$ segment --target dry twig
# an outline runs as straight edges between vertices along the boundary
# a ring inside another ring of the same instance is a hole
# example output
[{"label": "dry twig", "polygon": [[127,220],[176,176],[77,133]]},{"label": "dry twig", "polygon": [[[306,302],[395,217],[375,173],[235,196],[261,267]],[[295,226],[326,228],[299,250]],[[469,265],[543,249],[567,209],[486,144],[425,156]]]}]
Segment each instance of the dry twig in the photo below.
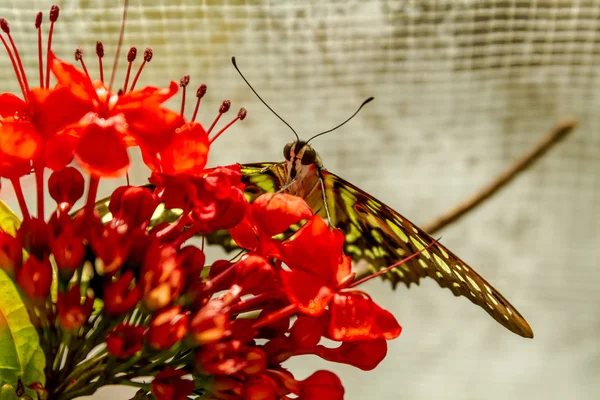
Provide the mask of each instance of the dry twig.
[{"label": "dry twig", "polygon": [[450,224],[454,222],[478,206],[497,192],[544,155],[552,146],[556,144],[571,132],[577,125],[577,121],[572,118],[564,118],[553,126],[551,130],[531,149],[520,158],[510,165],[494,179],[481,189],[441,215],[422,226],[422,229],[430,234],[433,234]]}]

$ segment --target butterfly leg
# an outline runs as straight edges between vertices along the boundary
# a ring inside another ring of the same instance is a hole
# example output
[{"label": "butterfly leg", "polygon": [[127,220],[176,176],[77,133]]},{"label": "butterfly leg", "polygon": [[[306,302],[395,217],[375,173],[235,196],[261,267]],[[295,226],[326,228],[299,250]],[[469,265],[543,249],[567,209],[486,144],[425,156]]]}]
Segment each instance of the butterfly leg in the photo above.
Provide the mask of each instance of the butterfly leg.
[{"label": "butterfly leg", "polygon": [[319,183],[321,188],[322,198],[327,218],[328,225],[331,227],[335,228],[335,227],[332,222],[331,216],[328,205],[327,201],[325,188],[324,184],[324,180],[320,175],[319,178]]}]

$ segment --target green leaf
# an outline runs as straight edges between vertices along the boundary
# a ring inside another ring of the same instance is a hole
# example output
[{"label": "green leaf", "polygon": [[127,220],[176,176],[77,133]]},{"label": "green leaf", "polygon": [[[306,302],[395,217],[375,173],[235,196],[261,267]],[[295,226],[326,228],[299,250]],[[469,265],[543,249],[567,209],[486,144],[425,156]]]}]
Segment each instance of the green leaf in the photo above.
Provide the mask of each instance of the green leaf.
[{"label": "green leaf", "polygon": [[16,232],[19,227],[21,222],[17,215],[2,201],[0,199],[0,228],[13,236],[16,236]]},{"label": "green leaf", "polygon": [[44,369],[45,365],[45,356],[40,346],[38,334],[30,319],[27,311],[13,282],[4,271],[0,269],[0,383],[6,383],[16,386],[19,377],[27,385],[34,382],[45,383]]}]

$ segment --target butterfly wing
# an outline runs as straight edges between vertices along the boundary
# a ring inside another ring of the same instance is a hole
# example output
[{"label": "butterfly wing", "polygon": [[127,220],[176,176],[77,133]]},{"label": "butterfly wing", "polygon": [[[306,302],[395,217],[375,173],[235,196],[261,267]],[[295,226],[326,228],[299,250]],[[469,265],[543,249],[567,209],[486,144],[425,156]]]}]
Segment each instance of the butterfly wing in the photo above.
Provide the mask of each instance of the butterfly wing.
[{"label": "butterfly wing", "polygon": [[[318,187],[305,199],[314,211],[323,217],[328,217],[322,200],[326,198],[332,224],[345,233],[345,252],[356,262],[366,260],[373,269],[377,270],[391,265],[403,258],[423,249],[434,241],[432,237],[395,211],[352,184],[325,170],[319,171],[325,190],[325,197]],[[533,337],[532,329],[523,317],[505,298],[484,279],[444,246],[439,243],[435,243],[417,257],[387,273],[385,277],[391,281],[394,286],[403,281],[408,287],[412,283],[418,283],[422,277],[432,277],[441,287],[450,289],[456,296],[464,296],[487,311],[495,320],[510,330],[524,337]],[[251,201],[264,192],[275,192],[281,189],[285,183],[285,168],[283,164],[260,163],[241,166],[247,188],[246,193]]]},{"label": "butterfly wing", "polygon": [[[326,196],[333,224],[346,234],[346,252],[356,261],[365,258],[373,268],[378,269],[391,265],[403,258],[423,249],[434,241],[432,237],[395,211],[352,184],[333,174],[326,171],[320,171],[324,183]],[[441,287],[450,289],[456,296],[464,296],[487,311],[495,320],[510,330],[524,337],[533,337],[532,329],[521,315],[498,291],[454,254],[440,243],[435,243],[417,257],[398,267],[393,269],[387,277],[395,284],[401,281],[408,286],[413,282],[418,284],[421,277],[432,277]]]}]

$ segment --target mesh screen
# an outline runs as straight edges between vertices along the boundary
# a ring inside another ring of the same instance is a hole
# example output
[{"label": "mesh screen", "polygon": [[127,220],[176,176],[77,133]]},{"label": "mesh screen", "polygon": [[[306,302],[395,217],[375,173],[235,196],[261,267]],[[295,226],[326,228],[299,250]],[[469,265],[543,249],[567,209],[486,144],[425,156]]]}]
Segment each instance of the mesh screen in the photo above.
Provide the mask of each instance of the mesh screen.
[{"label": "mesh screen", "polygon": [[[530,399],[595,398],[600,391],[600,349],[598,341],[600,289],[600,133],[599,105],[600,1],[533,0],[377,1],[281,1],[131,0],[123,48],[153,46],[155,57],[142,74],[141,84],[163,85],[190,73],[192,89],[204,82],[210,86],[198,115],[206,124],[212,121],[223,98],[231,99],[234,110],[243,105],[249,109],[248,118],[216,142],[210,163],[280,161],[284,144],[293,136],[252,94],[230,64],[232,54],[253,86],[304,138],[342,122],[368,95],[376,97],[350,124],[314,142],[327,168],[358,185],[419,224],[427,221],[477,189],[535,143],[561,117],[570,113],[580,120],[579,129],[507,189],[442,233],[444,242],[499,289],[528,319],[537,335],[533,342],[514,336],[465,299],[458,300],[429,281],[409,291],[402,288],[393,293],[377,281],[368,285],[376,300],[396,314],[405,329],[400,339],[391,342],[388,357],[374,372],[366,373],[302,357],[287,364],[302,379],[318,368],[332,368],[341,376],[349,399]],[[97,39],[105,42],[107,71],[116,47],[121,16],[121,0],[59,0],[61,15],[53,37],[56,54],[71,61],[74,48],[82,47],[91,74],[99,76],[93,50]],[[51,3],[45,0],[1,0],[0,13],[9,20],[32,82],[37,82],[36,46],[33,22],[37,9],[47,12]],[[0,56],[0,85],[3,91],[18,91],[7,56]],[[132,181],[143,184],[146,172],[140,165],[131,172]],[[0,197],[17,208],[8,184],[4,186]],[[123,54],[116,82],[124,81]],[[97,394],[96,398],[115,398],[108,389]],[[193,107],[194,95],[188,97],[188,113]],[[115,389],[120,397],[130,394],[123,389]],[[105,182],[104,190],[121,182]]]}]

